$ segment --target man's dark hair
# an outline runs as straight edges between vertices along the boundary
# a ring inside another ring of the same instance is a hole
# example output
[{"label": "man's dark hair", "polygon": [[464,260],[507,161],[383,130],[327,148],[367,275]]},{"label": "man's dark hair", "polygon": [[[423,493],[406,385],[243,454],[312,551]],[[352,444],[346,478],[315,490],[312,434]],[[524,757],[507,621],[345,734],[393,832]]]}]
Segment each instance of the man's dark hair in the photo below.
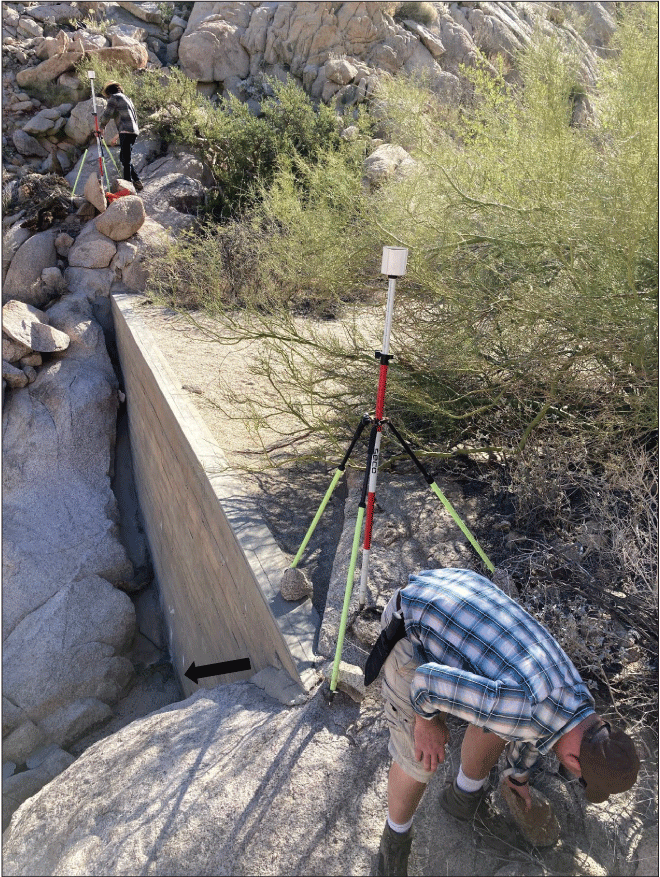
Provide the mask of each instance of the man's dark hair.
[{"label": "man's dark hair", "polygon": [[108,96],[123,92],[122,87],[117,83],[113,83],[104,88],[104,93]]}]

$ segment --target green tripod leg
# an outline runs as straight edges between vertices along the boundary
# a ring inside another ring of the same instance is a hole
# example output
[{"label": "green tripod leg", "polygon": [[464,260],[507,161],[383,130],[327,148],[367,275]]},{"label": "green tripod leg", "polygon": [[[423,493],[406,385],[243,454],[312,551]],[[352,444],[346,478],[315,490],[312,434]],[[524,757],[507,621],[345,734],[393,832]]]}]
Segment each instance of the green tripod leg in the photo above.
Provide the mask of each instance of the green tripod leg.
[{"label": "green tripod leg", "polygon": [[315,516],[310,525],[307,532],[291,565],[291,568],[295,568],[300,560],[309,541],[319,521],[344,470],[339,467],[335,472],[334,476],[318,509]]},{"label": "green tripod leg", "polygon": [[458,514],[450,502],[442,492],[434,480],[428,483],[432,490],[438,497],[447,511],[466,537],[491,573],[494,573],[495,569],[493,564],[487,556],[476,539],[458,515]]},{"label": "green tripod leg", "polygon": [[348,573],[343,606],[332,673],[330,685],[331,696],[336,690],[341,658],[350,602],[352,594],[353,582],[365,510],[365,505],[361,504],[358,509],[351,556]]},{"label": "green tripod leg", "polygon": [[362,526],[366,511],[367,503],[367,496],[372,462],[378,431],[378,423],[366,414],[362,423],[373,422],[369,440],[361,496],[358,508],[350,562],[348,572],[343,606],[330,685],[330,697],[332,698],[336,690],[340,664],[354,579],[355,570],[362,531]]},{"label": "green tripod leg", "polygon": [[466,537],[486,566],[491,574],[495,572],[495,567],[483,550],[477,540],[462,520],[450,502],[443,493],[435,481],[415,455],[411,448],[392,423],[388,421],[389,428],[396,437],[400,443],[417,467],[429,485],[431,489],[438,497],[447,511]]},{"label": "green tripod leg", "polygon": [[84,152],[81,162],[80,166],[74,185],[72,192],[72,195],[75,195],[77,184],[87,156],[88,148]]},{"label": "green tripod leg", "polygon": [[104,139],[102,137],[102,144],[104,147],[106,152],[110,157],[118,173],[119,173],[119,169],[116,161],[115,160],[113,155]]}]

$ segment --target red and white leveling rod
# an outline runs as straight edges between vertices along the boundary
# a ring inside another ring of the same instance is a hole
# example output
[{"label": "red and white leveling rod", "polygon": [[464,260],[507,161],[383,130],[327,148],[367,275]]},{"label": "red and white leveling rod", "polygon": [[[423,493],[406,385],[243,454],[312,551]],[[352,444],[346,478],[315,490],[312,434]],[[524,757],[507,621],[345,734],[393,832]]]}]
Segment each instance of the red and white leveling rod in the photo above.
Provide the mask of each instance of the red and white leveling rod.
[{"label": "red and white leveling rod", "polygon": [[90,81],[93,109],[93,113],[95,124],[95,132],[97,144],[99,167],[99,175],[102,188],[104,183],[104,168],[101,141],[101,136],[98,119],[94,86],[95,74],[95,70],[88,70],[88,76]]},{"label": "red and white leveling rod", "polygon": [[396,283],[396,279],[406,273],[408,249],[401,247],[383,247],[381,273],[388,275],[388,292],[382,349],[375,354],[380,361],[379,379],[375,412],[375,432],[368,485],[365,528],[362,557],[359,597],[359,603],[361,607],[365,605],[367,594],[367,585],[375,500],[375,495],[381,446],[385,396],[389,361],[392,357],[389,352]]},{"label": "red and white leveling rod", "polygon": [[381,273],[388,275],[388,292],[382,349],[374,354],[380,361],[379,379],[375,414],[372,423],[367,459],[367,467],[363,487],[362,498],[359,504],[351,556],[330,686],[331,697],[336,690],[341,656],[346,628],[363,519],[365,515],[365,492],[367,492],[366,501],[366,518],[363,548],[359,597],[360,607],[364,606],[366,600],[368,572],[376,488],[382,434],[384,405],[388,367],[391,356],[389,352],[396,283],[396,278],[405,275],[409,249],[400,247],[383,247]]}]

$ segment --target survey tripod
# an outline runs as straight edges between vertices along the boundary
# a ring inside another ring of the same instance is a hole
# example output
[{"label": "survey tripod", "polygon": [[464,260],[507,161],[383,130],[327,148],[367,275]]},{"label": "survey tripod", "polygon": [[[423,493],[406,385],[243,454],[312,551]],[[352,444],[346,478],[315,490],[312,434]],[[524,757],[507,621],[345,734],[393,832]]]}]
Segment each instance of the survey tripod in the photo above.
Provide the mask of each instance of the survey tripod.
[{"label": "survey tripod", "polygon": [[[99,165],[99,177],[102,188],[105,177],[106,186],[110,186],[107,170],[107,161],[104,161],[104,154],[109,155],[118,173],[118,167],[116,162],[102,136],[99,125],[94,85],[95,77],[95,72],[89,69],[88,76],[90,84],[92,99],[92,104],[95,128],[93,133],[96,139]],[[84,152],[76,178],[73,189],[74,195],[80,175],[85,163],[89,147],[87,147]]]},{"label": "survey tripod", "polygon": [[330,698],[334,696],[339,675],[339,669],[351,598],[363,522],[364,534],[359,594],[359,609],[363,608],[366,601],[376,487],[383,430],[387,429],[393,434],[491,573],[495,572],[494,566],[452,505],[389,418],[384,418],[384,405],[389,362],[394,357],[389,351],[397,277],[403,276],[406,272],[408,249],[401,247],[383,247],[381,272],[388,276],[388,291],[382,349],[375,352],[375,358],[379,360],[380,366],[375,413],[363,415],[343,459],[337,468],[326,493],[291,565],[291,569],[296,568],[365,427],[371,425],[361,496],[358,509],[330,686]]}]

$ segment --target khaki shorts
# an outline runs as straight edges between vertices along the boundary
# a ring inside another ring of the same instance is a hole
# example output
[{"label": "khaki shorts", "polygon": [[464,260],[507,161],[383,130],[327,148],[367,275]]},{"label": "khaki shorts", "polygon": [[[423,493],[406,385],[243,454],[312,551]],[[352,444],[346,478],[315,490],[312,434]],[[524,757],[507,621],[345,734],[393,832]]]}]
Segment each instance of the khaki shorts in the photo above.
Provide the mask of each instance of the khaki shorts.
[{"label": "khaki shorts", "polygon": [[382,695],[383,693],[385,719],[389,727],[390,735],[388,750],[393,759],[407,775],[420,782],[427,783],[435,773],[425,770],[422,763],[415,760],[414,727],[416,714],[410,702],[410,689],[414,674],[419,663],[414,656],[412,644],[405,638],[397,643],[385,662],[383,670]]}]

